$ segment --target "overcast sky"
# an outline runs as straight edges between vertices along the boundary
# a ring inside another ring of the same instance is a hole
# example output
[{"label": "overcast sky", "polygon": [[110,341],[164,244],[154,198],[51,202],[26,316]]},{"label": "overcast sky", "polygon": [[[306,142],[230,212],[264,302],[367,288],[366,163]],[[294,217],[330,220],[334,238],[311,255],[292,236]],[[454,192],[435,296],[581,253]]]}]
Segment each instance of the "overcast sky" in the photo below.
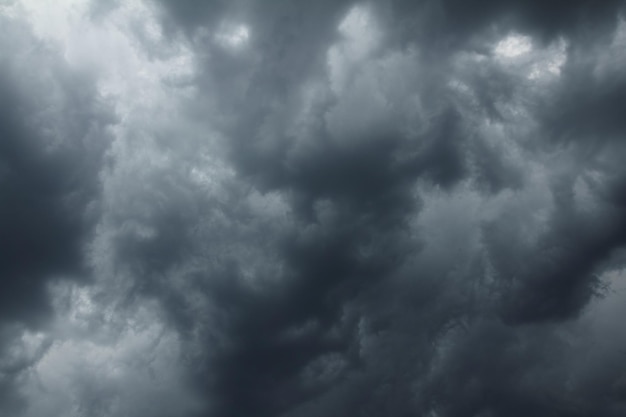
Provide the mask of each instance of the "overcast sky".
[{"label": "overcast sky", "polygon": [[626,3],[620,0],[388,0],[357,2],[347,0],[0,0],[0,416],[15,417],[410,417],[626,417]]}]

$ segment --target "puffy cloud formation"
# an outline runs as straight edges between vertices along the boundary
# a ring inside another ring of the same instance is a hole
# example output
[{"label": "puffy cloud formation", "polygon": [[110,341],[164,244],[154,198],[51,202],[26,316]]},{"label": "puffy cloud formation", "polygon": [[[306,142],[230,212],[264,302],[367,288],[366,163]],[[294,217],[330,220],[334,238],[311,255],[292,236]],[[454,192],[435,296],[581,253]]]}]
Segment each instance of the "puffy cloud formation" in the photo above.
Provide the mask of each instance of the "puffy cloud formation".
[{"label": "puffy cloud formation", "polygon": [[339,1],[163,1],[16,0],[0,5],[0,221],[0,414],[14,416],[299,417],[324,415],[457,417],[564,416],[622,416],[626,414],[626,336],[620,319],[626,312],[626,127],[621,109],[626,106],[626,4],[622,1],[425,0]]}]

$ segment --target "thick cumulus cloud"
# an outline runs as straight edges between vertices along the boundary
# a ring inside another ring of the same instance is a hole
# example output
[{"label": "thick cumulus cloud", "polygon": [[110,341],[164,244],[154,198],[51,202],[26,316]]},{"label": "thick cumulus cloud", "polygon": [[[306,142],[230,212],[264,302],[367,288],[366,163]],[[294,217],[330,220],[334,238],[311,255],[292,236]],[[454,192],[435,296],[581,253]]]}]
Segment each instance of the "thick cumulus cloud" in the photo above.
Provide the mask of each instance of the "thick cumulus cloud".
[{"label": "thick cumulus cloud", "polygon": [[66,0],[57,8],[32,0],[3,5],[2,93],[7,99],[0,123],[1,271],[5,289],[0,296],[0,409],[13,415],[176,416],[497,416],[620,416],[626,414],[626,371],[620,318],[625,312],[626,183],[623,108],[625,99],[626,26],[622,1],[431,1],[329,2],[178,1],[89,2]]}]

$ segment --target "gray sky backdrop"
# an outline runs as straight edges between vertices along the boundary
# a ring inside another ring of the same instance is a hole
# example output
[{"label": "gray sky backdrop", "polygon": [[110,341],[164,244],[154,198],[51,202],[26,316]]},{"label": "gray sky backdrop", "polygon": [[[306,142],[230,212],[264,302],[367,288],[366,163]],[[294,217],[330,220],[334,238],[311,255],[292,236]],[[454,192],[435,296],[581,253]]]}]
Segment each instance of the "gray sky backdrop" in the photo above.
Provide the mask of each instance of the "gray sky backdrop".
[{"label": "gray sky backdrop", "polygon": [[619,0],[382,0],[378,1],[212,0],[0,0],[0,415],[10,417],[367,417],[624,417],[626,413],[626,4]]}]

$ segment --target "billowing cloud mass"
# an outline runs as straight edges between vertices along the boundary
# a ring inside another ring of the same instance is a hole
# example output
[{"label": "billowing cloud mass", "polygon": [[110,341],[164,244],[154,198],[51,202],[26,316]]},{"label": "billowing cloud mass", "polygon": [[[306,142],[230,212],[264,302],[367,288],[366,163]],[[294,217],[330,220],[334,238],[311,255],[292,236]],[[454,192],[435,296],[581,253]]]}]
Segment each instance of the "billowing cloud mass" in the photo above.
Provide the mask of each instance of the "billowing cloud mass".
[{"label": "billowing cloud mass", "polygon": [[440,0],[323,1],[7,0],[0,4],[0,415],[23,417],[247,417],[381,416],[466,417],[618,417],[626,415],[626,163],[626,2],[619,0],[482,1]]}]

